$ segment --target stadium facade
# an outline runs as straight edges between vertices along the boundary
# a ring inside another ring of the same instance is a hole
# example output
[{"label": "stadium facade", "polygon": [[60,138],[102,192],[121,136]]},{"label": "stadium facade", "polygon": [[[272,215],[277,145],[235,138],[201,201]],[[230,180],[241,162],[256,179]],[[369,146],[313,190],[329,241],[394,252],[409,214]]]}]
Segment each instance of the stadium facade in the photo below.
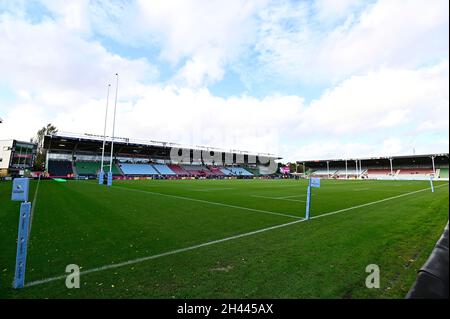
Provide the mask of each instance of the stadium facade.
[{"label": "stadium facade", "polygon": [[37,144],[12,139],[8,140],[0,140],[0,177],[7,176],[11,176],[24,175],[24,171],[31,170],[34,164],[35,159],[37,151]]}]

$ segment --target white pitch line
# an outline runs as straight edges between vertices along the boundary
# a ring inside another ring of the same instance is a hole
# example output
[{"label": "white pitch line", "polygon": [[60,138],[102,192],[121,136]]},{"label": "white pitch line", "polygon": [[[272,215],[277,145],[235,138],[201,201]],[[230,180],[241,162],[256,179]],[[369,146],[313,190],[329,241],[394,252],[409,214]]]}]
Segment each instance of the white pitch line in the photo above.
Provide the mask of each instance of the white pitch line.
[{"label": "white pitch line", "polygon": [[[300,219],[295,221],[283,224],[277,225],[254,231],[216,240],[192,246],[170,251],[155,255],[135,259],[115,264],[112,264],[86,270],[80,272],[80,275],[85,275],[91,273],[99,272],[105,270],[113,269],[158,258],[188,251],[236,239],[246,237],[276,229],[283,228],[288,226],[306,221],[305,219]],[[372,205],[406,196],[425,191],[430,191],[430,188],[423,189],[384,199],[340,210],[319,215],[311,218],[311,219],[315,219],[328,216],[335,214],[360,208],[366,206]],[[50,277],[45,279],[33,281],[25,284],[25,287],[35,286],[59,280],[65,279],[67,275],[59,275],[61,276]],[[437,188],[448,185],[448,183],[434,187]]]},{"label": "white pitch line", "polygon": [[255,189],[262,189],[269,188],[273,189],[285,187],[305,187],[305,185],[298,184],[296,185],[279,185],[265,186],[263,187],[259,186],[255,187]]},{"label": "white pitch line", "polygon": [[245,207],[226,204],[224,203],[208,201],[189,197],[180,196],[161,193],[141,190],[129,188],[125,187],[115,186],[115,188],[119,188],[127,190],[156,195],[174,198],[192,201],[204,203],[212,205],[214,205],[232,208],[244,210],[261,213],[280,216],[292,218],[297,219],[301,219],[301,217],[293,215],[263,210],[256,209]]},{"label": "white pitch line", "polygon": [[290,195],[292,196],[277,197],[275,198],[280,199],[284,199],[296,197],[304,197],[307,195]]},{"label": "white pitch line", "polygon": [[40,174],[39,176],[36,188],[33,199],[32,204],[31,212],[30,214],[30,218],[29,231],[28,229],[29,234],[31,233],[31,229],[34,213],[37,199],[38,189],[39,191],[40,179]]},{"label": "white pitch line", "polygon": [[272,197],[256,195],[250,195],[253,197],[268,199],[277,200],[291,201],[296,202],[307,202],[303,200],[297,200],[287,199],[276,197]]},{"label": "white pitch line", "polygon": [[214,191],[229,190],[233,190],[236,188],[209,188],[205,189],[191,189],[192,191],[207,192]]}]

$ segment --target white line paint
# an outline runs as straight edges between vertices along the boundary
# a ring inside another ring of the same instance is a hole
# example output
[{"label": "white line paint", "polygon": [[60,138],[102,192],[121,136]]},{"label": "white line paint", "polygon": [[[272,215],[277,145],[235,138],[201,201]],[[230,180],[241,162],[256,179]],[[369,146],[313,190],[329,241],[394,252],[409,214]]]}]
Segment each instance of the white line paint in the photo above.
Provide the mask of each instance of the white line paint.
[{"label": "white line paint", "polygon": [[40,182],[40,174],[39,176],[36,188],[33,199],[32,203],[32,207],[30,215],[30,220],[29,229],[28,231],[30,236],[31,230],[31,229],[34,213],[37,200],[37,196],[39,188]]},{"label": "white line paint", "polygon": [[273,189],[285,187],[299,187],[304,188],[308,185],[304,184],[298,184],[294,185],[274,185],[261,187],[261,186],[254,187],[254,189],[261,189],[268,188]]},{"label": "white line paint", "polygon": [[233,205],[217,202],[215,202],[187,197],[167,194],[155,192],[141,190],[118,186],[113,187],[115,188],[119,188],[127,190],[132,191],[143,193],[174,198],[192,201],[208,204],[232,208],[267,214],[292,218],[297,219],[301,219],[301,217],[293,215],[263,210],[256,209],[240,206]]},{"label": "white line paint", "polygon": [[[262,229],[229,237],[208,242],[167,252],[155,255],[135,259],[115,264],[111,264],[86,270],[80,272],[80,275],[84,275],[125,266],[139,263],[167,256],[185,252],[212,245],[240,238],[246,237],[276,229],[283,228],[288,226],[306,221],[305,219],[300,219],[295,221],[283,224],[277,225]],[[372,205],[406,196],[425,191],[431,191],[427,188],[395,196],[368,203],[347,208],[313,217],[310,219],[316,219],[351,210],[357,209],[366,206]],[[59,275],[61,276],[50,277],[45,279],[33,281],[25,284],[25,287],[35,286],[59,280],[65,279],[67,275]],[[449,185],[447,184],[443,184],[436,187],[437,188]]]},{"label": "white line paint", "polygon": [[251,195],[252,197],[268,199],[275,200],[291,201],[296,202],[307,202],[303,200],[301,200],[286,199],[277,197],[272,197],[257,195]]},{"label": "white line paint", "polygon": [[304,197],[307,195],[302,194],[304,195],[295,195],[287,196],[279,197],[275,197],[278,199],[285,199],[299,197]]},{"label": "white line paint", "polygon": [[229,190],[233,190],[236,188],[208,188],[204,189],[191,189],[191,191],[207,192],[214,191]]}]

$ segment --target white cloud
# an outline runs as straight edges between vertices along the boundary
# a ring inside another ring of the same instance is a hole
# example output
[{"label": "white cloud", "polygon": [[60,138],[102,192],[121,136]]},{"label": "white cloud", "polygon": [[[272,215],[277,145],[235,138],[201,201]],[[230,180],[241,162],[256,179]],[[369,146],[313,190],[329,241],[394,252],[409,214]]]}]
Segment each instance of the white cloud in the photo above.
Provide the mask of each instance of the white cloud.
[{"label": "white cloud", "polygon": [[449,83],[448,72],[448,60],[447,60],[431,68],[424,68],[416,71],[404,69],[385,69],[362,76],[354,76],[344,81],[335,87],[325,92],[318,100],[314,101],[304,114],[305,119],[300,126],[301,131],[319,132],[323,131],[339,134],[360,134],[376,130],[394,130],[404,125],[415,127],[425,120],[437,123],[448,117],[448,102],[449,98],[448,87]]},{"label": "white cloud", "polygon": [[99,43],[83,39],[56,22],[48,20],[38,24],[32,24],[24,20],[5,14],[0,16],[0,68],[2,72],[0,83],[7,83],[12,90],[19,91],[23,90],[48,102],[47,104],[64,105],[63,100],[76,101],[81,101],[94,97],[103,97],[105,93],[106,82],[113,81],[115,72],[124,73],[121,80],[123,96],[133,96],[139,88],[141,82],[157,77],[157,69],[144,59],[130,60],[109,52],[102,47]]},{"label": "white cloud", "polygon": [[89,0],[73,0],[69,1],[49,0],[40,0],[44,6],[56,16],[57,23],[61,26],[69,30],[77,32],[83,34],[90,34],[91,30],[90,20],[88,14]]},{"label": "white cloud", "polygon": [[333,0],[317,0],[313,2],[313,7],[316,12],[317,17],[321,22],[326,24],[340,19],[346,16],[356,8],[360,6],[366,4],[359,0],[341,0],[337,1]]},{"label": "white cloud", "polygon": [[158,35],[157,40],[161,47],[161,57],[173,63],[178,63],[183,59],[187,58],[175,79],[182,83],[191,86],[198,87],[204,84],[213,83],[222,79],[225,66],[238,58],[244,49],[253,39],[257,26],[253,16],[265,1],[256,1],[252,2],[238,1],[225,2],[220,0],[212,1],[169,1],[165,2],[151,1],[138,1],[142,14],[142,25]]},{"label": "white cloud", "polygon": [[[315,16],[308,4],[287,2],[282,5],[274,4],[261,13],[264,26],[260,30],[257,46],[261,53],[260,60],[269,71],[280,76],[305,81],[313,81],[333,83],[353,74],[362,74],[382,68],[396,67],[413,68],[434,62],[444,56],[448,57],[449,35],[448,0],[435,0],[431,6],[429,1],[422,0],[396,1],[380,0],[366,8],[357,16],[344,5],[342,12],[346,15],[343,23],[327,30],[320,21],[321,10]],[[327,5],[333,15],[337,7]],[[286,18],[290,21],[286,27]]]},{"label": "white cloud", "polygon": [[182,1],[175,1],[139,0],[131,4],[101,2],[89,8],[91,24],[97,31],[126,45],[137,47],[147,47],[153,45],[158,47],[160,60],[169,62],[172,66],[180,66],[180,71],[173,77],[175,82],[193,87],[198,87],[221,80],[223,76],[225,67],[239,57],[242,52],[253,42],[257,27],[256,14],[257,10],[264,6],[267,0],[247,1],[236,1],[226,2],[221,0],[203,1],[194,0]]}]

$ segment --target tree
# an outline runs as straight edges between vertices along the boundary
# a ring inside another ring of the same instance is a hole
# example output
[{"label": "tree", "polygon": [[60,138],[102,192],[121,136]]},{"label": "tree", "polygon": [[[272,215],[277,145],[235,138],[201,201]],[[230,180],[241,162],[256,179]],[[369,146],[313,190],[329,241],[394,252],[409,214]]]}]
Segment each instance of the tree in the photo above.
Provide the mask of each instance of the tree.
[{"label": "tree", "polygon": [[43,148],[43,144],[45,135],[50,135],[54,134],[58,132],[58,130],[55,126],[50,123],[40,129],[37,133],[35,138],[33,138],[33,142],[37,144],[38,144],[38,150]]},{"label": "tree", "polygon": [[37,153],[35,161],[34,168],[37,170],[42,170],[45,164],[46,152],[44,148],[44,139],[45,135],[50,135],[54,134],[58,132],[58,130],[55,126],[50,123],[38,130],[35,137],[31,139],[32,142],[37,144]]}]

